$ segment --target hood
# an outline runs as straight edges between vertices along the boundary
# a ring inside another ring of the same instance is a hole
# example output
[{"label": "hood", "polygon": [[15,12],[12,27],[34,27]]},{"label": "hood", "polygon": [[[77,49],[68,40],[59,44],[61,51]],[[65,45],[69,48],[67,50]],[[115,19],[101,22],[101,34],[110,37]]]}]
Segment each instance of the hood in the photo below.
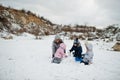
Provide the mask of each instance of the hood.
[{"label": "hood", "polygon": [[61,43],[60,46],[61,48],[66,49],[66,45],[63,43]]},{"label": "hood", "polygon": [[93,47],[91,43],[86,42],[85,44],[88,49],[91,50],[92,50]]}]

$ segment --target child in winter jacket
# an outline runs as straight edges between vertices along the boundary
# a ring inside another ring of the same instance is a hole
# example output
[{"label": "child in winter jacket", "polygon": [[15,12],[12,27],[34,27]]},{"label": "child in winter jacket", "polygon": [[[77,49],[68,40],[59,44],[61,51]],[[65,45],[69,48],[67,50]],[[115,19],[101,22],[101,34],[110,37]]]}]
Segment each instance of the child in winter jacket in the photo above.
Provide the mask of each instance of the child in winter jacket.
[{"label": "child in winter jacket", "polygon": [[69,50],[71,54],[72,50],[73,52],[74,50],[73,55],[75,57],[75,61],[80,61],[81,63],[82,57],[81,59],[82,55],[81,57],[82,49],[82,48],[79,41],[78,42],[78,38],[77,37],[74,41],[72,48]]},{"label": "child in winter jacket", "polygon": [[63,42],[59,35],[56,35],[54,40],[52,44],[52,58],[54,58],[54,55],[58,48],[59,48],[61,42],[62,44]]},{"label": "child in winter jacket", "polygon": [[59,48],[57,50],[55,54],[54,53],[54,57],[52,61],[54,63],[60,64],[59,63],[63,60],[61,59],[68,56],[63,52],[66,50],[66,45],[63,43],[61,43]]},{"label": "child in winter jacket", "polygon": [[92,44],[87,42],[85,42],[86,49],[86,53],[84,54],[82,62],[86,65],[91,64],[93,59],[93,49],[92,51],[93,47]]}]

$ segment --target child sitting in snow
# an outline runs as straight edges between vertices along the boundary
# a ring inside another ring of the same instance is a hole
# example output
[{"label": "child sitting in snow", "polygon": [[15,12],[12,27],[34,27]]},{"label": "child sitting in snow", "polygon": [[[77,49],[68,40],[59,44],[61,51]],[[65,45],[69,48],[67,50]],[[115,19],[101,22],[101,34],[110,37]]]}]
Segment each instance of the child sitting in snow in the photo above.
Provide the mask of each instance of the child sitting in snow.
[{"label": "child sitting in snow", "polygon": [[55,63],[59,64],[62,60],[62,58],[67,57],[67,56],[64,51],[66,50],[66,45],[63,43],[61,43],[59,48],[57,50],[55,54],[54,53],[54,57],[52,61],[54,63]]},{"label": "child sitting in snow", "polygon": [[82,55],[84,56],[83,57],[82,62],[86,65],[92,64],[93,56],[93,49],[92,51],[93,47],[92,44],[87,42],[85,42],[86,49],[86,53]]},{"label": "child sitting in snow", "polygon": [[63,42],[63,41],[58,34],[57,36],[56,34],[54,41],[52,43],[52,58],[54,58],[54,55],[58,48],[59,48],[61,42],[62,44]]},{"label": "child sitting in snow", "polygon": [[80,43],[77,37],[74,41],[72,48],[69,50],[71,54],[72,50],[73,52],[74,50],[73,55],[75,57],[75,61],[80,61],[81,63],[82,57],[81,59],[82,48]]}]

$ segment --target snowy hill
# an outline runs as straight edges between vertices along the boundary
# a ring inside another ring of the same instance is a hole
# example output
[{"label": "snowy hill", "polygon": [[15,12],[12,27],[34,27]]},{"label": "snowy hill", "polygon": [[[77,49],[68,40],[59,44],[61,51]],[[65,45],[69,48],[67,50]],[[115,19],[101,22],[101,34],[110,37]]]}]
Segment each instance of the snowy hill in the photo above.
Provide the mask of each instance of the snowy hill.
[{"label": "snowy hill", "polygon": [[[20,36],[24,33],[28,33],[35,36],[35,37],[39,39],[40,37],[40,36],[53,34],[55,33],[54,30],[56,29],[57,25],[54,24],[48,20],[43,17],[35,16],[37,15],[31,12],[32,11],[27,11],[23,9],[21,10],[14,9],[9,7],[5,7],[1,5],[0,6],[0,37],[1,37],[5,39],[11,39],[15,37],[13,36]],[[6,35],[3,34],[6,33]]]},{"label": "snowy hill", "polygon": [[82,25],[77,25],[79,24],[73,25],[62,25],[54,24],[50,21],[46,19],[42,16],[36,16],[36,14],[30,11],[27,11],[23,9],[21,10],[14,9],[10,7],[5,7],[1,5],[0,6],[0,39],[14,39],[18,38],[23,37],[23,39],[41,39],[43,35],[44,36],[51,35],[63,32],[65,33],[62,35],[69,37],[69,39],[73,39],[77,36],[80,39],[84,40],[86,39],[91,40],[100,39],[104,39],[105,42],[107,37],[108,40],[106,41],[114,41],[115,39],[119,40],[119,36],[116,38],[117,35],[120,30],[120,26],[118,24],[110,25],[107,28],[103,29],[97,29],[96,26]]},{"label": "snowy hill", "polygon": [[[120,56],[119,52],[112,51],[111,47],[115,44],[115,42],[111,42],[107,43],[100,40],[98,41],[89,41],[93,44],[94,54],[93,64],[86,66],[88,65],[80,64],[79,62],[75,62],[72,56],[69,55],[67,58],[63,59],[62,63],[61,64],[57,64],[51,63],[51,49],[52,41],[54,38],[54,36],[47,36],[40,40],[0,40],[0,80],[120,80],[120,61]],[[73,41],[74,40],[64,40],[64,41],[67,46],[67,53],[70,48],[71,48]],[[83,40],[79,42],[81,42],[83,50],[83,54],[86,50],[84,45],[84,41]]]}]

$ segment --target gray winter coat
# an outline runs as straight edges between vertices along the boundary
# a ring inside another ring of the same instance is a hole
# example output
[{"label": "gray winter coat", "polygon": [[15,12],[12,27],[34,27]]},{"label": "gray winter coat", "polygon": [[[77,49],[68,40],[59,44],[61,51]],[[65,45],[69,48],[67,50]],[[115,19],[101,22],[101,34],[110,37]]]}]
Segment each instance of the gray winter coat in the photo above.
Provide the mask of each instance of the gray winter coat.
[{"label": "gray winter coat", "polygon": [[56,51],[59,47],[59,44],[58,44],[53,41],[52,46],[52,56],[53,58]]},{"label": "gray winter coat", "polygon": [[93,52],[92,48],[93,48],[92,44],[88,44],[86,45],[87,51],[88,52],[86,52],[84,57],[83,60],[84,62],[88,62],[92,63],[93,57]]}]

